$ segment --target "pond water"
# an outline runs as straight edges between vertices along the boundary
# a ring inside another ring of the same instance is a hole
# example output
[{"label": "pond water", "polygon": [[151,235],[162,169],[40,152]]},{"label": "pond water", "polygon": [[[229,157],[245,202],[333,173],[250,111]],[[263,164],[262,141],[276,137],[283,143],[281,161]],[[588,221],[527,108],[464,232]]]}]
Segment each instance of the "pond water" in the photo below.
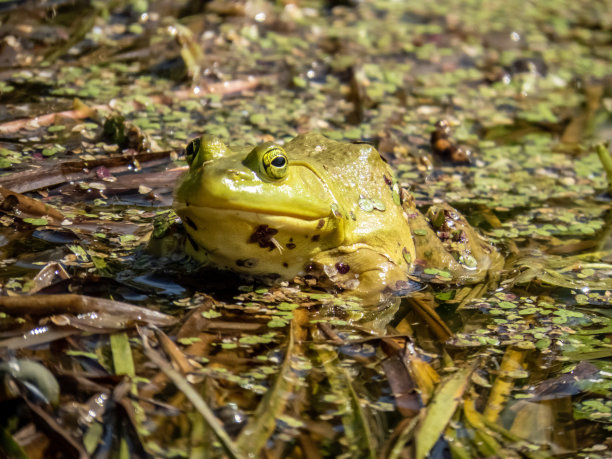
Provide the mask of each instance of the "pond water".
[{"label": "pond water", "polygon": [[[612,134],[612,10],[606,2],[438,1],[126,1],[0,2],[0,372],[4,380],[0,446],[10,457],[118,456],[148,457],[486,457],[608,457],[612,448],[612,313],[612,249],[609,181],[597,151],[605,161]],[[323,289],[312,276],[275,284],[201,267],[182,253],[184,233],[171,210],[173,187],[186,166],[183,150],[191,139],[210,133],[237,147],[275,140],[281,143],[312,130],[343,141],[374,144],[422,212],[433,204],[448,203],[457,209],[502,253],[506,264],[481,285],[449,285],[431,270],[424,289],[374,313],[357,299]],[[422,310],[440,315],[427,322]]]}]

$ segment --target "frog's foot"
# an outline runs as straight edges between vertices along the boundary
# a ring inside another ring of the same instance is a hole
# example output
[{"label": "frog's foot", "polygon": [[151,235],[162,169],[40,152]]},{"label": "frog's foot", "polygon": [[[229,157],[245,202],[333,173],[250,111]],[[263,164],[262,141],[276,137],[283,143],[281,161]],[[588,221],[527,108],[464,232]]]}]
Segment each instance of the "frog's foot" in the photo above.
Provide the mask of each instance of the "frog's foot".
[{"label": "frog's foot", "polygon": [[411,285],[408,280],[406,269],[397,265],[383,254],[364,244],[356,244],[348,247],[341,247],[320,253],[314,257],[313,262],[319,266],[329,281],[349,294],[361,298],[366,305],[374,307],[385,302],[394,292],[401,291],[407,292]]}]

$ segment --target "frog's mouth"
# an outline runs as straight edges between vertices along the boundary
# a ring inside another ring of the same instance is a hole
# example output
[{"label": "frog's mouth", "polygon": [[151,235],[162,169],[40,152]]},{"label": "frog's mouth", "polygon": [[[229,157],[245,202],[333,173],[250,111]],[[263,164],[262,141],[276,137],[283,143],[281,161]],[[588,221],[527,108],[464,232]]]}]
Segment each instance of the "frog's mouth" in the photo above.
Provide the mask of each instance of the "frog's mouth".
[{"label": "frog's mouth", "polygon": [[327,214],[310,212],[304,212],[301,208],[287,209],[259,208],[236,204],[220,206],[200,205],[195,205],[188,202],[175,200],[174,204],[174,208],[177,214],[183,219],[188,219],[190,215],[197,215],[204,220],[208,216],[212,216],[217,214],[221,215],[245,217],[250,215],[249,220],[258,221],[270,218],[274,219],[283,218],[293,221],[314,222],[318,222],[321,220],[328,220],[332,215],[331,209]]},{"label": "frog's mouth", "polygon": [[[182,220],[189,234],[206,247],[210,246],[212,241],[220,242],[224,239],[232,239],[250,242],[258,242],[261,247],[272,247],[272,245],[261,243],[269,240],[277,247],[276,240],[285,240],[290,244],[293,237],[299,244],[307,241],[312,243],[319,244],[331,236],[334,240],[342,238],[343,228],[342,219],[332,218],[333,213],[314,218],[310,215],[304,215],[299,213],[266,211],[249,209],[242,206],[231,208],[219,208],[208,206],[196,206],[181,202],[175,202],[175,211]],[[216,242],[215,246],[224,245]]]}]

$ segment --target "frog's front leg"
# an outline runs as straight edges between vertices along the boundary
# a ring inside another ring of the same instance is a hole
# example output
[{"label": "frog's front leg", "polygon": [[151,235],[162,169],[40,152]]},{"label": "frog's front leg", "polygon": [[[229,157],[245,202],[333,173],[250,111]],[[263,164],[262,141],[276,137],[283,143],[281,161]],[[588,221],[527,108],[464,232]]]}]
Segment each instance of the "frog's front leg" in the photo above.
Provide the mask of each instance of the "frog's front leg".
[{"label": "frog's front leg", "polygon": [[424,216],[417,209],[409,194],[404,201],[404,207],[413,236],[417,255],[413,268],[414,274],[418,276],[425,274],[431,277],[430,282],[461,284],[472,284],[482,282],[488,275],[496,277],[503,266],[503,259],[493,246],[486,241],[467,221],[464,216],[448,204],[440,204],[432,205]]}]

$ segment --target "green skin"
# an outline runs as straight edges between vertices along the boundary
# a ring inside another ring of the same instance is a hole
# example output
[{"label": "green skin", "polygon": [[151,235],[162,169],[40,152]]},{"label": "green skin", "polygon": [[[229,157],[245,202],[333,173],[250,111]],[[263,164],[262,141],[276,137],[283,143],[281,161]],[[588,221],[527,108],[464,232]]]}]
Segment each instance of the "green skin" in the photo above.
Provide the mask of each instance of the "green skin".
[{"label": "green skin", "polygon": [[461,283],[479,282],[483,277],[497,253],[476,234],[458,212],[448,206],[439,206],[432,210],[437,230],[447,234],[449,229],[462,232],[462,237],[445,241],[437,236],[430,222],[417,211],[410,195],[398,186],[391,169],[371,145],[337,142],[313,133],[298,136],[283,147],[269,142],[252,148],[231,149],[215,136],[205,135],[190,144],[186,152],[190,168],[176,186],[174,208],[183,221],[188,234],[187,253],[197,260],[224,269],[256,275],[276,275],[285,280],[312,272],[323,274],[334,284],[373,303],[383,300],[383,292],[402,289],[410,275],[427,267],[443,269],[449,273],[438,281]]}]

